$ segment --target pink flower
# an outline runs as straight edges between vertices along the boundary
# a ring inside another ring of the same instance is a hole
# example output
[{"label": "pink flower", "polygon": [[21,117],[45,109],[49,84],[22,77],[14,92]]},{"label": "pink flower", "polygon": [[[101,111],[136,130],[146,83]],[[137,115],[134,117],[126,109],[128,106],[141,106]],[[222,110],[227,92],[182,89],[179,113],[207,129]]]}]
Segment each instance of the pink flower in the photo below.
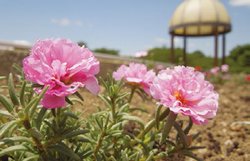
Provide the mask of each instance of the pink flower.
[{"label": "pink flower", "polygon": [[227,72],[229,71],[229,65],[225,64],[221,66],[221,71],[226,73]]},{"label": "pink flower", "polygon": [[215,75],[217,75],[219,73],[220,69],[219,67],[215,67],[211,69],[210,72]]},{"label": "pink flower", "polygon": [[218,94],[214,90],[212,85],[208,81],[204,80],[204,76],[201,72],[195,71],[195,69],[191,67],[177,66],[172,69],[168,68],[166,70],[162,70],[154,80],[150,88],[151,95],[157,100],[159,100],[159,103],[167,107],[176,114],[180,113],[186,116],[190,116],[195,124],[203,124],[207,123],[207,120],[215,116],[218,108]]},{"label": "pink flower", "polygon": [[[95,94],[99,93],[99,88],[97,80],[95,76],[99,71],[99,62],[94,56],[92,52],[86,48],[82,48],[77,45],[69,40],[63,39],[47,39],[35,42],[37,43],[32,47],[30,55],[23,60],[24,73],[27,80],[40,85],[44,86],[48,85],[49,88],[44,97],[41,103],[45,108],[56,108],[61,107],[65,105],[65,97],[76,92],[79,87],[85,87],[91,92]],[[38,93],[42,90],[39,89],[35,89]]]},{"label": "pink flower", "polygon": [[143,89],[144,89],[145,92],[149,94],[149,88],[155,76],[155,74],[152,70],[148,71],[146,66],[142,64],[130,63],[129,66],[121,65],[116,72],[113,73],[113,77],[115,80],[119,80],[124,79],[126,82],[127,83],[133,86],[139,87]]}]

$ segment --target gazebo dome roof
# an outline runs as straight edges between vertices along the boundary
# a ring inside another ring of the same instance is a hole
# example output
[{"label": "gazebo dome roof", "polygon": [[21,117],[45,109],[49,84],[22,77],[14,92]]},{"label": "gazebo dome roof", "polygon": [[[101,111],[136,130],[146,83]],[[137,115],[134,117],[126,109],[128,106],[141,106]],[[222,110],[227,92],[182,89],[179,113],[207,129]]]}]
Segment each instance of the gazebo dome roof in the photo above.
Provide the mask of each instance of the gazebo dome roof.
[{"label": "gazebo dome roof", "polygon": [[229,16],[225,8],[222,3],[221,4],[219,0],[184,0],[177,8],[174,13],[170,22],[170,34],[180,36],[207,36],[226,33],[231,31],[231,21]]}]

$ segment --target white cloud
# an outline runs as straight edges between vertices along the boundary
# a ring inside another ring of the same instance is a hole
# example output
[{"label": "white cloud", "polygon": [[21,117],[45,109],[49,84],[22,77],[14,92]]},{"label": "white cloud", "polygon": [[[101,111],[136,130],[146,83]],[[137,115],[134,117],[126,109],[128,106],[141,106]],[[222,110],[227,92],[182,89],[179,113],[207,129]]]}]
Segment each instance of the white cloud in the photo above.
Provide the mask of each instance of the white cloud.
[{"label": "white cloud", "polygon": [[59,19],[51,19],[51,22],[54,24],[56,24],[60,26],[68,26],[72,23],[71,22],[68,18],[63,18]]},{"label": "white cloud", "polygon": [[[156,38],[155,37],[155,42],[159,45],[163,45],[170,46],[170,41],[171,43],[170,37],[169,39],[160,37]],[[177,37],[175,37],[174,40],[175,46],[181,46],[182,44],[182,39]]]},{"label": "white cloud", "polygon": [[57,19],[53,18],[52,20],[51,18],[51,23],[61,26],[65,27],[68,26],[76,26],[80,27],[85,26],[83,27],[91,28],[92,26],[92,24],[88,23],[84,23],[80,20],[72,20],[67,18],[63,18]]},{"label": "white cloud", "polygon": [[155,38],[155,42],[161,44],[165,44],[169,43],[169,40],[165,38],[157,37],[159,38]]},{"label": "white cloud", "polygon": [[230,0],[230,4],[234,6],[249,6],[250,8],[250,0]]}]

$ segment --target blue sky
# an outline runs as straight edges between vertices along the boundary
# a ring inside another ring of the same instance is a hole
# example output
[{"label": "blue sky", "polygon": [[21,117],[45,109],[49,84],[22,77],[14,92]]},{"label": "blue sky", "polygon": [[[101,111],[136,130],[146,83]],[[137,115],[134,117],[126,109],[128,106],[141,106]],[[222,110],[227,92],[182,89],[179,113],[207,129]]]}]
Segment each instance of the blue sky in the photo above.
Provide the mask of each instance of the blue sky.
[{"label": "blue sky", "polygon": [[[55,37],[53,38],[61,37],[70,39],[76,42],[82,40],[86,41],[90,49],[104,47],[120,50],[121,55],[132,55],[137,51],[146,50],[153,47],[166,45],[169,46],[168,24],[174,10],[183,0],[70,0],[18,0],[0,0],[0,18],[1,22],[0,29],[0,40],[18,40],[24,42],[34,43],[37,39],[41,39]],[[228,53],[234,47],[241,44],[250,43],[250,0],[221,0],[224,4],[232,18],[233,30],[227,37],[227,49]],[[208,55],[212,55],[213,51],[213,38],[193,39],[188,39],[188,51],[201,50]],[[176,44],[181,47],[182,43],[182,39],[177,39]]]}]

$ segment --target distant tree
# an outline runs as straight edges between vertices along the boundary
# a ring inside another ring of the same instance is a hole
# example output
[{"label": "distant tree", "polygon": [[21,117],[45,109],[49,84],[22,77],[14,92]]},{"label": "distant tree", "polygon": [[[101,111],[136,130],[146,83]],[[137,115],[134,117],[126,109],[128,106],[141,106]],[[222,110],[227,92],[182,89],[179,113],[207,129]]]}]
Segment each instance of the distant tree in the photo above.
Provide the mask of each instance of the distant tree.
[{"label": "distant tree", "polygon": [[[171,53],[170,49],[164,46],[162,47],[157,47],[153,48],[148,51],[148,56],[147,54],[146,59],[156,61],[164,62],[168,62],[172,61],[170,59],[170,53]],[[182,53],[182,49],[178,48],[176,48],[175,51],[175,61],[177,64],[181,63],[182,59],[181,61]]]},{"label": "distant tree", "polygon": [[83,46],[87,48],[88,47],[86,42],[84,41],[80,41],[77,43],[81,48]]},{"label": "distant tree", "polygon": [[119,50],[110,49],[106,48],[96,48],[98,49],[94,49],[93,51],[101,54],[106,54],[115,55],[119,55]]},{"label": "distant tree", "polygon": [[230,58],[234,60],[235,61],[237,61],[239,57],[247,53],[249,53],[245,51],[250,51],[250,44],[244,44],[246,45],[241,45],[237,46],[231,50],[229,57]]},{"label": "distant tree", "polygon": [[245,50],[247,51],[243,51],[245,52],[239,56],[237,61],[239,64],[240,65],[244,67],[250,67],[250,50]]},{"label": "distant tree", "polygon": [[192,55],[195,57],[205,57],[204,53],[202,51],[198,50],[195,51],[189,54]]},{"label": "distant tree", "polygon": [[243,72],[250,73],[250,44],[246,44],[244,45],[239,45],[232,49],[227,59],[227,62],[230,66],[230,70],[233,72]]}]

